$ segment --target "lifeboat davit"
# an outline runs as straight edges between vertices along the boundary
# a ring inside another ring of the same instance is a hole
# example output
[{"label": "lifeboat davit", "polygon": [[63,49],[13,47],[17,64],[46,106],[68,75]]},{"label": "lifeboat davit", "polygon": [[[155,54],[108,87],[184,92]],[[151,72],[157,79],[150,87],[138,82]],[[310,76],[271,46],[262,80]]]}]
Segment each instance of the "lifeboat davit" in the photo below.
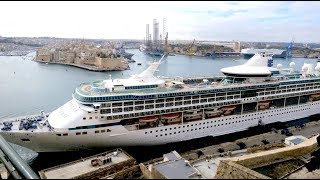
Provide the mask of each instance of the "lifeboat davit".
[{"label": "lifeboat davit", "polygon": [[180,113],[174,113],[172,114],[167,114],[163,115],[163,118],[170,119],[180,117]]},{"label": "lifeboat davit", "polygon": [[150,116],[148,117],[144,117],[139,119],[139,121],[148,122],[152,121],[156,121],[158,118],[158,116]]}]

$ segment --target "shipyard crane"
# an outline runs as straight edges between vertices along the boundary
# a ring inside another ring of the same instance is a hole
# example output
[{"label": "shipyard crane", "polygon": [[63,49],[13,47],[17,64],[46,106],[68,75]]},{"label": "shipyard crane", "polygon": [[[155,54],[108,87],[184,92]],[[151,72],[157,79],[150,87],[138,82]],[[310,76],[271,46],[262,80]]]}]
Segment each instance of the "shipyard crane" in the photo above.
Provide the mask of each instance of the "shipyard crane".
[{"label": "shipyard crane", "polygon": [[292,50],[294,42],[294,37],[293,37],[291,42],[287,45],[286,52],[286,58],[292,58]]},{"label": "shipyard crane", "polygon": [[194,45],[195,40],[195,38],[189,47],[187,51],[188,51],[188,54],[189,56],[194,55],[193,49],[192,49]]},{"label": "shipyard crane", "polygon": [[164,45],[164,53],[167,54],[169,53],[168,40],[168,32],[166,32],[165,40]]}]

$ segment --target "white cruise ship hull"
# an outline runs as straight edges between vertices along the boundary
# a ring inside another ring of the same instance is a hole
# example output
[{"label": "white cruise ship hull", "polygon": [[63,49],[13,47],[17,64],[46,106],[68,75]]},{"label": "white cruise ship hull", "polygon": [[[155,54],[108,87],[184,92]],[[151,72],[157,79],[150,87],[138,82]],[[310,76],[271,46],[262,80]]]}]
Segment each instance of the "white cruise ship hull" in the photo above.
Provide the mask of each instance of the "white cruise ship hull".
[{"label": "white cruise ship hull", "polygon": [[[258,125],[260,120],[263,124],[268,124],[276,122],[284,122],[306,117],[319,113],[320,105],[320,101],[316,102],[311,102],[304,104],[274,109],[269,109],[252,113],[248,113],[241,115],[233,115],[213,118],[179,124],[163,126],[159,127],[130,131],[122,125],[116,125],[103,128],[98,128],[82,130],[53,132],[32,132],[1,132],[2,135],[9,141],[31,149],[38,152],[76,151],[82,149],[90,149],[119,146],[157,145],[188,140],[208,136],[217,136],[242,131]],[[21,141],[22,138],[27,138],[31,141]],[[112,130],[109,132],[100,132],[102,130],[108,130],[106,129]],[[63,133],[68,133],[68,136],[63,136]],[[81,135],[76,135],[77,132],[81,132]],[[83,132],[87,132],[87,134],[83,134]],[[56,135],[61,133],[61,136]]]}]

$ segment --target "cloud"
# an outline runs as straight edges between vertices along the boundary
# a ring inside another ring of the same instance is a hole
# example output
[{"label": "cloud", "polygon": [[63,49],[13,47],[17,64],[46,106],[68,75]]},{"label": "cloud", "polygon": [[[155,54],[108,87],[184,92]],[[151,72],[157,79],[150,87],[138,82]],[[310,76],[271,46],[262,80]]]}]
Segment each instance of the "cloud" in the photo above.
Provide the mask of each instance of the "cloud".
[{"label": "cloud", "polygon": [[162,34],[162,18],[167,17],[167,27],[169,34],[169,39],[173,40],[177,39],[218,40],[265,41],[289,41],[294,35],[296,40],[303,42],[319,42],[320,39],[318,33],[320,29],[319,20],[319,16],[320,2],[307,2],[273,1],[269,2],[249,1],[232,1],[228,2],[218,1],[188,1],[184,2],[172,1],[161,2],[161,1],[150,2],[134,1],[136,2],[124,1],[108,1],[104,2],[0,2],[1,9],[0,13],[1,21],[0,35],[5,36],[52,36],[61,37],[129,39],[143,39],[145,36],[145,24],[150,23],[150,32],[152,32],[152,20],[157,17],[160,24],[160,31]]}]

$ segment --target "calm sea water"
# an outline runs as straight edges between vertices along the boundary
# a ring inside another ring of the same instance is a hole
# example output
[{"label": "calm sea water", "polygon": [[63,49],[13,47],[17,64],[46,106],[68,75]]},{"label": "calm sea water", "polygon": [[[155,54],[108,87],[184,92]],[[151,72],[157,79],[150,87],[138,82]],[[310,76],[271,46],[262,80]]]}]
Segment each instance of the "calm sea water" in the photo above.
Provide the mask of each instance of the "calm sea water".
[{"label": "calm sea water", "polygon": [[[106,79],[111,74],[112,78],[127,78],[131,75],[140,73],[148,67],[148,63],[158,60],[160,58],[153,58],[144,54],[138,50],[126,50],[134,54],[133,58],[137,62],[129,64],[130,70],[121,71],[99,72],[94,72],[75,67],[60,65],[39,63],[30,60],[36,53],[31,53],[25,57],[13,56],[0,56],[0,120],[5,118],[39,113],[42,109],[46,112],[50,112],[62,105],[72,98],[71,94],[80,83]],[[190,57],[182,55],[175,56],[168,56],[164,62],[159,67],[156,76],[165,76],[169,77],[180,76],[184,77],[189,76],[216,75],[220,74],[220,68],[242,64],[247,60],[240,58],[223,58],[213,59],[205,57]],[[292,61],[296,63],[296,69],[299,71],[304,63],[316,63],[317,59],[296,58],[291,59],[274,59],[274,65],[280,63],[285,67],[289,67],[289,63]],[[141,62],[143,65],[136,65]]]},{"label": "calm sea water", "polygon": [[[93,72],[78,68],[69,66],[38,63],[30,60],[36,53],[32,53],[24,57],[16,57],[0,56],[0,120],[12,117],[39,113],[42,109],[46,112],[51,112],[68,101],[72,98],[71,94],[80,83],[106,79],[111,74],[113,78],[126,78],[133,74],[138,74],[147,68],[149,63],[159,59],[150,57],[137,50],[126,50],[134,54],[133,59],[137,61],[130,64],[130,70],[105,72]],[[248,60],[240,58],[224,58],[214,59],[202,57],[190,57],[182,55],[168,56],[158,69],[155,76],[163,76],[172,77],[177,76],[184,77],[189,76],[220,75],[220,68],[242,64]],[[232,137],[239,137],[239,133],[237,136],[232,136],[210,137],[190,142],[182,142],[175,144],[156,146],[158,147],[122,147],[139,162],[141,162],[162,156],[163,153],[167,153],[173,150],[180,152],[211,145],[219,143],[226,139],[232,139]],[[95,151],[83,151],[68,153],[40,153],[31,167],[37,172],[42,169],[68,162],[94,154],[103,152],[104,150],[99,150]],[[295,62],[297,71],[301,69],[303,63],[316,63],[316,59],[294,58],[292,59],[274,59],[274,64],[282,63],[283,67],[288,67],[290,62]],[[136,65],[141,62],[143,65]],[[109,150],[110,148],[104,149]]]}]

